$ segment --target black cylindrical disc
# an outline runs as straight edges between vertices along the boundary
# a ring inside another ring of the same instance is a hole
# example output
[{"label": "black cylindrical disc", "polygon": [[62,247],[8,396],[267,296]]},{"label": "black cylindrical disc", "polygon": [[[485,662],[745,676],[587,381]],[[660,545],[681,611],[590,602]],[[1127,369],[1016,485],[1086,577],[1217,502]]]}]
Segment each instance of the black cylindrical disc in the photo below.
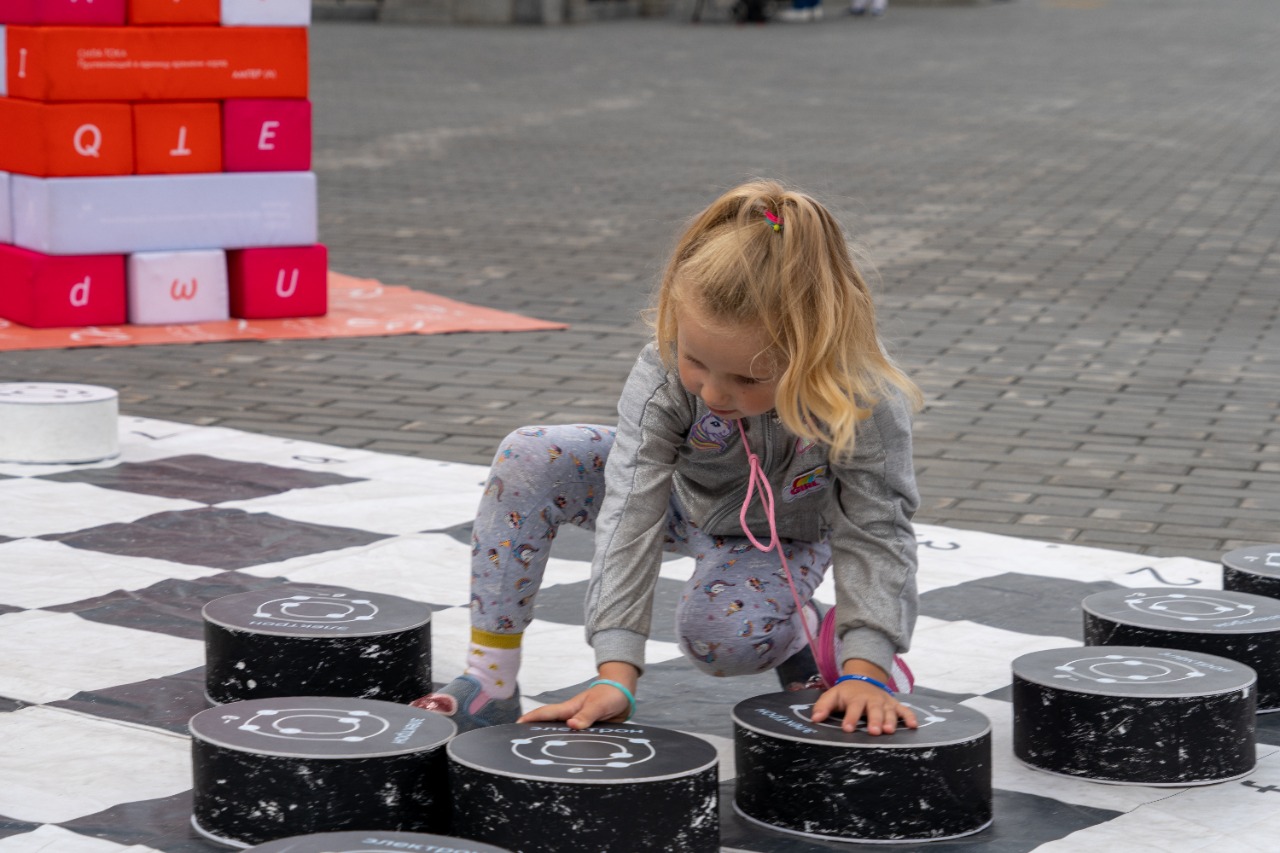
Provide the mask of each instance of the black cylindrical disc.
[{"label": "black cylindrical disc", "polygon": [[285,585],[235,594],[210,601],[203,609],[206,646],[206,692],[211,702],[221,703],[260,698],[303,695],[341,696],[407,703],[431,691],[430,609],[425,605],[395,596],[361,592],[353,593]]},{"label": "black cylindrical disc", "polygon": [[899,728],[893,735],[872,736],[861,729],[846,734],[837,722],[813,723],[809,715],[820,690],[768,694],[740,702],[733,711],[737,773],[735,807],[742,816],[775,830],[840,841],[915,842],[952,838],[980,831],[992,821],[991,725],[983,714],[959,704],[937,702],[914,696],[904,697],[920,724],[918,729]]},{"label": "black cylindrical disc", "polygon": [[203,836],[237,847],[301,834],[346,830],[439,832],[447,830],[448,795],[445,744],[457,731],[453,723],[442,715],[394,703],[347,698],[310,696],[247,700],[202,711],[191,719],[194,789],[193,825]]},{"label": "black cylindrical disc", "polygon": [[1258,679],[1258,712],[1280,710],[1280,600],[1231,590],[1185,591],[1162,588],[1108,590],[1090,595],[1082,603],[1085,644],[1093,646],[1132,646],[1174,648],[1221,656],[1247,665],[1256,672]]},{"label": "black cylindrical disc", "polygon": [[1223,657],[1166,648],[1092,646],[1038,651],[1020,657],[1013,661],[1014,755],[1032,767],[1057,774],[1123,784],[1162,785],[1194,785],[1236,779],[1252,771],[1256,761],[1256,675],[1250,667]]},{"label": "black cylindrical disc", "polygon": [[623,723],[599,725],[579,732],[562,725],[507,725],[472,730],[455,738],[448,747],[454,833],[527,853],[606,850],[612,853],[718,853],[719,838],[717,753],[709,743],[692,735],[650,726]]},{"label": "black cylindrical disc", "polygon": [[1243,547],[1230,551],[1221,558],[1223,569],[1223,585],[1225,589],[1261,595],[1280,599],[1280,544]]},{"label": "black cylindrical disc", "polygon": [[461,838],[415,833],[368,831],[354,831],[295,836],[255,846],[249,849],[248,853],[387,853],[391,851],[395,853],[512,853],[506,849]]}]

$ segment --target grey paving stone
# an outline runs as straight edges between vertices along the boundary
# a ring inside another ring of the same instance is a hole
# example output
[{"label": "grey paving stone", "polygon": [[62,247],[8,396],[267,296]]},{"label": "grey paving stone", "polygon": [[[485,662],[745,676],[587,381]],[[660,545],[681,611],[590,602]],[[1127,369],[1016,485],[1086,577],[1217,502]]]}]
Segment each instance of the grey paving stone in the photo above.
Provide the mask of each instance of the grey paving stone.
[{"label": "grey paving stone", "polygon": [[[1273,0],[1053,3],[1031,1],[960,7],[902,6],[872,29],[836,16],[810,27],[744,28],[661,19],[550,28],[420,27],[322,20],[313,27],[311,57],[321,234],[334,270],[571,324],[567,331],[337,339],[4,353],[5,379],[99,382],[120,389],[124,413],[233,427],[432,458],[488,464],[498,440],[515,426],[553,420],[611,422],[616,394],[647,333],[639,317],[680,224],[721,189],[757,173],[783,177],[824,197],[873,261],[880,320],[891,349],[927,392],[915,443],[925,522],[1147,553],[1215,559],[1221,549],[1275,539],[1265,521],[1280,514],[1280,248],[1280,136],[1273,131],[1280,100]],[[763,74],[760,56],[804,56],[804,62],[769,62]]]}]

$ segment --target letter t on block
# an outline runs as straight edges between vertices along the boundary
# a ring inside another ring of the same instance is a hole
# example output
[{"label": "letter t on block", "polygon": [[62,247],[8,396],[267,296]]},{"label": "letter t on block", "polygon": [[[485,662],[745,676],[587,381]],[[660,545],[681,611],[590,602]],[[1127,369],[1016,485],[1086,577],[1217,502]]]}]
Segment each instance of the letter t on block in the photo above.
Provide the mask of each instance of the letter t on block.
[{"label": "letter t on block", "polygon": [[133,104],[135,160],[138,174],[213,172],[222,171],[221,109],[217,102],[157,102]]}]

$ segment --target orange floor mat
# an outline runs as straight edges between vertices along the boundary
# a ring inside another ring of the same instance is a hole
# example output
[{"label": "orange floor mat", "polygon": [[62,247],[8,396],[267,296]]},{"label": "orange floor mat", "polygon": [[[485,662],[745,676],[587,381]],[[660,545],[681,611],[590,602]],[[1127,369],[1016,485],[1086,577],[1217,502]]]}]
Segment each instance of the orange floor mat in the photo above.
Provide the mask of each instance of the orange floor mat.
[{"label": "orange floor mat", "polygon": [[473,305],[400,286],[386,285],[375,280],[355,278],[329,271],[329,314],[319,317],[266,320],[233,320],[185,325],[130,325],[44,329],[35,329],[0,319],[0,351],[28,350],[96,346],[120,346],[250,340],[355,337],[414,334],[422,335],[459,332],[529,331],[564,329],[567,325]]}]

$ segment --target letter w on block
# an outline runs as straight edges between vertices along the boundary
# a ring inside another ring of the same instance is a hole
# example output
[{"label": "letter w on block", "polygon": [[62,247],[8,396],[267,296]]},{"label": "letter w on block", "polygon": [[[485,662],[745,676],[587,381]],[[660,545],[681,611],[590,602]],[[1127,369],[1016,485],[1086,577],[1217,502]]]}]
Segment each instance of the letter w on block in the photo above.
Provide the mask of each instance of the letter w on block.
[{"label": "letter w on block", "polygon": [[136,324],[183,324],[209,322],[229,319],[229,293],[227,281],[226,253],[221,250],[192,250],[172,252],[146,252],[130,254],[128,261],[129,322]]},{"label": "letter w on block", "polygon": [[174,279],[170,286],[170,295],[172,299],[176,301],[185,300],[192,300],[196,297],[198,289],[198,282],[193,278],[189,283],[185,283],[178,279]]}]

